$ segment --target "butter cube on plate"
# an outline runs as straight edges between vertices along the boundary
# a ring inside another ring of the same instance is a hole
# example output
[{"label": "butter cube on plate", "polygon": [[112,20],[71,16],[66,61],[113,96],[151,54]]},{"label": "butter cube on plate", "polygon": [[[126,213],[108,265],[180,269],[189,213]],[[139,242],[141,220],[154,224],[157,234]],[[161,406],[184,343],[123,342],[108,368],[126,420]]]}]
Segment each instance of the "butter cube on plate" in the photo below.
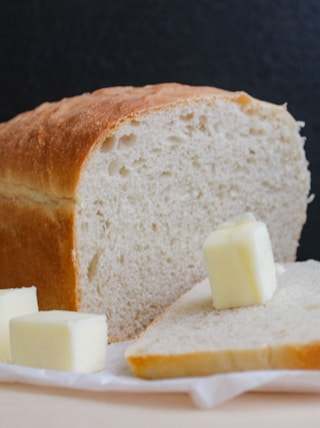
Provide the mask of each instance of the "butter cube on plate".
[{"label": "butter cube on plate", "polygon": [[93,373],[101,370],[105,367],[107,339],[107,323],[105,315],[58,310],[42,311],[37,313],[15,318],[10,321],[10,330],[12,363],[20,365],[57,370]]},{"label": "butter cube on plate", "polygon": [[276,267],[274,261],[270,237],[265,223],[256,220],[253,216],[249,214],[233,222],[223,224],[209,235],[204,245],[204,254],[213,297],[214,308],[221,309],[263,304],[272,297],[277,285]]},{"label": "butter cube on plate", "polygon": [[36,291],[36,287],[32,286],[33,287],[13,288],[0,290],[0,361],[9,362],[11,357],[10,351],[9,322],[11,318],[31,313],[38,312],[38,304]]}]

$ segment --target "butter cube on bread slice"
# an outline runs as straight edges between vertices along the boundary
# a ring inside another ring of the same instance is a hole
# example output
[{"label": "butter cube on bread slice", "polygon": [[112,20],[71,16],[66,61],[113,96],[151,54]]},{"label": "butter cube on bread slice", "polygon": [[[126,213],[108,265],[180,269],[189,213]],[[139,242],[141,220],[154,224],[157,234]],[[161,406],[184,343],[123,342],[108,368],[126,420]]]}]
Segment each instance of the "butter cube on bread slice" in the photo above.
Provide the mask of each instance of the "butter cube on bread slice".
[{"label": "butter cube on bread slice", "polygon": [[276,267],[269,233],[266,224],[261,221],[257,221],[252,213],[247,213],[232,221],[219,225],[207,238],[204,245],[204,252],[213,298],[214,308],[221,309],[243,306],[263,304],[272,297],[277,285]]},{"label": "butter cube on bread slice", "polygon": [[15,318],[10,321],[10,331],[12,363],[39,368],[80,372],[97,372],[104,368],[106,360],[107,324],[105,315],[99,314],[92,314],[59,310],[41,311],[40,312]]},{"label": "butter cube on bread slice", "polygon": [[139,338],[128,346],[125,356],[133,372],[138,376],[149,379],[168,378],[187,376],[198,376],[229,372],[265,369],[320,369],[320,261],[308,260],[309,261],[284,264],[285,272],[278,278],[278,285],[272,298],[263,305],[241,307],[232,309],[217,310],[213,308],[210,285],[208,280],[199,283],[179,299],[156,320],[149,327]]},{"label": "butter cube on bread slice", "polygon": [[11,358],[10,349],[9,321],[14,317],[20,316],[31,313],[37,312],[38,310],[37,291],[35,286],[29,287],[6,289],[0,290],[0,361],[9,362]]}]

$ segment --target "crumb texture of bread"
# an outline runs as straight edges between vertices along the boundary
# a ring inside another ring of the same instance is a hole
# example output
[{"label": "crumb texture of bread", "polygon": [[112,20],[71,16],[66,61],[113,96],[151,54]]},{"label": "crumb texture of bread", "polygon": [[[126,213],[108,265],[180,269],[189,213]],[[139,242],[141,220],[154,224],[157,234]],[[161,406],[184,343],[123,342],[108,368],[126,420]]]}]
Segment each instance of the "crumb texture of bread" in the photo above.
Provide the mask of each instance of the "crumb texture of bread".
[{"label": "crumb texture of bread", "polygon": [[265,369],[320,369],[320,262],[310,260],[306,262],[298,262],[286,264],[286,272],[282,275],[273,299],[264,305],[222,310],[213,309],[210,287],[207,280],[196,285],[176,302],[127,348],[126,357],[133,371],[139,376],[152,379],[159,378],[187,376],[197,376],[228,372]]},{"label": "crumb texture of bread", "polygon": [[0,241],[1,288],[33,284],[38,287],[39,302],[42,309],[74,309],[108,314],[110,342],[134,337],[180,295],[206,276],[202,248],[205,238],[220,223],[248,211],[267,224],[272,240],[275,258],[279,262],[294,261],[302,228],[305,221],[310,185],[310,178],[300,130],[301,124],[293,119],[285,107],[256,100],[241,92],[228,92],[212,88],[199,88],[176,84],[165,84],[134,88],[110,88],[52,103],[46,103],[34,110],[23,114],[0,126]]}]

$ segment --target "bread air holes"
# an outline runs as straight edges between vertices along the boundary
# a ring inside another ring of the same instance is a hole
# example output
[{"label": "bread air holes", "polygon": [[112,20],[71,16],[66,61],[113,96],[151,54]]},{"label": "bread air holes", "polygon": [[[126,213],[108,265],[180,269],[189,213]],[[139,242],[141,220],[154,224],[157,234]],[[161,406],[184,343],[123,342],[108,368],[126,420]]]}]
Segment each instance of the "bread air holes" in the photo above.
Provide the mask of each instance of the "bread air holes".
[{"label": "bread air holes", "polygon": [[130,123],[130,125],[136,127],[140,126],[140,124],[141,124],[139,120],[135,119],[132,119]]},{"label": "bread air holes", "polygon": [[249,150],[249,154],[247,158],[247,163],[254,163],[256,160],[256,154],[255,150],[250,148]]},{"label": "bread air holes", "polygon": [[186,111],[182,111],[180,115],[180,119],[185,122],[189,122],[193,120],[194,118],[194,113],[189,111],[190,112]]},{"label": "bread air holes", "polygon": [[115,137],[113,136],[106,138],[102,144],[100,148],[100,151],[103,152],[108,152],[114,147],[115,143]]},{"label": "bread air holes", "polygon": [[163,170],[165,171],[162,171],[160,175],[163,177],[170,177],[172,176],[172,172],[168,170]]},{"label": "bread air holes", "polygon": [[207,116],[203,115],[200,115],[199,119],[198,128],[202,133],[206,134],[208,133],[208,129],[207,124],[208,120]]},{"label": "bread air holes", "polygon": [[186,123],[184,131],[184,134],[189,137],[192,136],[193,133],[195,129],[194,126],[194,113],[191,111],[184,111],[180,113],[180,120]]},{"label": "bread air holes", "polygon": [[117,146],[119,150],[126,150],[133,146],[137,139],[137,138],[136,134],[132,133],[130,134],[121,136],[118,141],[118,145]]},{"label": "bread air holes", "polygon": [[172,135],[168,137],[168,141],[173,143],[177,143],[179,144],[184,142],[185,140],[185,139],[179,136],[173,135]]},{"label": "bread air holes", "polygon": [[92,282],[97,273],[99,260],[101,256],[102,252],[102,250],[98,250],[94,255],[91,260],[88,267],[87,275],[90,282]]},{"label": "bread air holes", "polygon": [[112,176],[118,175],[122,177],[127,177],[130,172],[128,168],[124,165],[124,161],[122,159],[118,158],[110,162],[108,169],[109,175]]}]

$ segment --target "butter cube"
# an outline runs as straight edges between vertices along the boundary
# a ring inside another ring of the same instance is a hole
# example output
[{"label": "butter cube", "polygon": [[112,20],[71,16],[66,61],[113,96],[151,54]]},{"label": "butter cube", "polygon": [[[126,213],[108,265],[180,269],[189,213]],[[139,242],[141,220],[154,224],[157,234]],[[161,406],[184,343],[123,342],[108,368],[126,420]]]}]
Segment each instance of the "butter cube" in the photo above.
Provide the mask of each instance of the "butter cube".
[{"label": "butter cube", "polygon": [[38,310],[38,304],[36,291],[36,287],[26,287],[22,288],[1,289],[0,292],[0,361],[9,362],[11,357],[10,352],[9,323],[11,318],[30,313],[37,312]]},{"label": "butter cube", "polygon": [[42,311],[37,313],[11,319],[10,324],[10,331],[12,362],[15,364],[48,369],[78,372],[96,372],[104,368],[106,359],[107,333],[107,323],[105,315],[91,314],[60,310]]},{"label": "butter cube", "polygon": [[277,277],[270,237],[265,223],[256,220],[252,215],[248,214],[236,221],[223,224],[209,235],[204,245],[204,254],[213,297],[214,308],[221,309],[263,304],[271,298],[277,286]]}]

